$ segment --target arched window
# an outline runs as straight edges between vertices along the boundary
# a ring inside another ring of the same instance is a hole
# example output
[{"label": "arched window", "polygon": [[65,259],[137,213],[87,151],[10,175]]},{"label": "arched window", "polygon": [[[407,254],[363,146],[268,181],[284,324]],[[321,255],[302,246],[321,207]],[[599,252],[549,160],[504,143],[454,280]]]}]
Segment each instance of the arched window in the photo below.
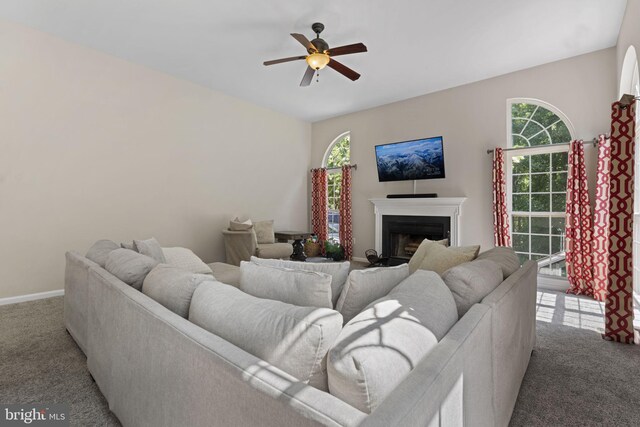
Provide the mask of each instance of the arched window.
[{"label": "arched window", "polygon": [[571,122],[561,111],[549,104],[536,99],[511,99],[508,103],[508,112],[509,146],[521,149],[506,152],[507,186],[509,198],[508,203],[511,219],[512,236],[513,246],[522,262],[530,259],[538,261],[540,274],[565,277],[566,273],[564,258],[564,243],[568,146],[555,144],[565,144],[574,139],[574,131]]},{"label": "arched window", "polygon": [[323,167],[327,168],[328,172],[328,229],[328,238],[339,242],[339,237],[340,217],[339,213],[340,203],[340,195],[342,179],[341,168],[344,165],[350,164],[350,132],[345,132],[337,137],[330,145],[325,154],[323,161]]}]

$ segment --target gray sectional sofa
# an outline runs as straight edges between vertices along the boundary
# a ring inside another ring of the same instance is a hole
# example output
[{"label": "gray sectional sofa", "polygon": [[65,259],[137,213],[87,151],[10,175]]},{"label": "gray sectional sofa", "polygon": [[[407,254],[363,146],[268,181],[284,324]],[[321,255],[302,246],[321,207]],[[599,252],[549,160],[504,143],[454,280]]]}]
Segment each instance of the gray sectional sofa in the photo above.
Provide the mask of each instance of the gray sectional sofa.
[{"label": "gray sectional sofa", "polygon": [[[117,278],[94,262],[75,252],[68,252],[66,258],[65,304],[64,318],[66,327],[87,357],[88,368],[114,413],[125,426],[348,426],[504,426],[508,424],[535,340],[536,263],[529,262],[511,274],[479,303],[472,306],[396,388],[368,415],[331,394],[302,383],[291,375],[192,323]],[[486,258],[500,257],[500,250],[479,255]]]}]

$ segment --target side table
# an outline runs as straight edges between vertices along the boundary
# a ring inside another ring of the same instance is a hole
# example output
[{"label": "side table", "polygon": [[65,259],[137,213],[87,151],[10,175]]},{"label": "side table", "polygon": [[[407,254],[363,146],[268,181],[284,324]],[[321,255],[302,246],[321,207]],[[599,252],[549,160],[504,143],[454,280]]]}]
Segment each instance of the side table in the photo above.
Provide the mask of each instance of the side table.
[{"label": "side table", "polygon": [[291,260],[300,261],[305,261],[307,257],[304,252],[304,247],[302,241],[310,237],[313,233],[309,232],[289,231],[280,231],[274,233],[275,238],[280,242],[287,242],[293,240],[292,247],[293,245],[293,252],[291,256]]}]

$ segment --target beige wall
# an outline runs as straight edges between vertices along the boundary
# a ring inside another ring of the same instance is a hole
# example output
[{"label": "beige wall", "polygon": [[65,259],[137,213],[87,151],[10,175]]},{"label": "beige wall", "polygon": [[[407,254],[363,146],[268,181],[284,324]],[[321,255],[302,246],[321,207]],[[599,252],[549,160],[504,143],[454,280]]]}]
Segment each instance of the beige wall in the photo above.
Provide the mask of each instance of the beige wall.
[{"label": "beige wall", "polygon": [[351,130],[352,162],[359,165],[353,176],[353,222],[355,242],[354,256],[363,258],[365,249],[374,247],[374,220],[373,207],[368,199],[395,193],[409,193],[413,191],[412,182],[378,183],[374,151],[374,145],[424,137],[442,135],[444,140],[446,179],[418,181],[418,193],[435,192],[440,196],[465,196],[469,199],[463,204],[461,224],[461,244],[480,243],[485,249],[493,245],[491,178],[491,157],[486,154],[486,149],[498,146],[506,146],[506,107],[508,98],[521,97],[536,98],[553,104],[568,116],[576,129],[577,137],[589,139],[600,133],[609,131],[609,105],[616,97],[616,48],[604,50],[479,82],[315,123],[312,127],[312,166],[319,166],[328,145],[336,136],[345,131]]},{"label": "beige wall", "polygon": [[256,219],[275,219],[277,229],[307,229],[308,223],[306,207],[311,125],[207,89],[9,22],[0,21],[0,264],[0,298],[63,288],[64,252],[73,248],[84,253],[95,239],[109,238],[118,242],[154,236],[165,246],[179,245],[191,248],[206,261],[224,260],[221,230],[235,214]]},{"label": "beige wall", "polygon": [[627,0],[627,6],[620,31],[616,48],[617,64],[617,69],[616,80],[619,85],[619,83],[622,70],[622,65],[629,46],[634,46],[637,55],[640,59],[640,0]]}]

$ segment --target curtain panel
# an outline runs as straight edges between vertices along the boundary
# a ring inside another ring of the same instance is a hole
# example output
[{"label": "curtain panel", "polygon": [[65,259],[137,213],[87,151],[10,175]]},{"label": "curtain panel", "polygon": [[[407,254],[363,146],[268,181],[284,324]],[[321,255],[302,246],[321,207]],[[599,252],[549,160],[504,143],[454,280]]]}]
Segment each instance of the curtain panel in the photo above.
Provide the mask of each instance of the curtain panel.
[{"label": "curtain panel", "polygon": [[593,273],[594,277],[593,298],[598,301],[606,301],[608,282],[609,227],[609,214],[610,178],[611,156],[611,140],[600,134],[598,142],[597,177],[596,180],[595,203],[593,219]]},{"label": "curtain panel", "polygon": [[495,246],[511,246],[511,240],[506,198],[506,186],[504,162],[504,153],[502,148],[495,148],[493,162],[493,207],[494,229],[494,242]]},{"label": "curtain panel", "polygon": [[566,232],[565,237],[566,241],[566,258],[567,276],[570,286],[567,292],[579,295],[593,296],[594,285],[592,251],[592,217],[584,155],[584,146],[582,141],[571,141],[568,156],[568,168],[566,200]]},{"label": "curtain panel", "polygon": [[351,165],[344,165],[342,168],[342,177],[340,199],[340,220],[339,237],[341,245],[344,247],[345,255],[345,260],[351,260],[353,253],[352,219],[352,201],[351,197],[352,169]]},{"label": "curtain panel", "polygon": [[312,227],[313,233],[317,236],[324,253],[324,243],[328,238],[328,202],[327,197],[328,177],[326,168],[318,168],[311,171],[312,177],[312,204],[311,208],[312,212]]}]

